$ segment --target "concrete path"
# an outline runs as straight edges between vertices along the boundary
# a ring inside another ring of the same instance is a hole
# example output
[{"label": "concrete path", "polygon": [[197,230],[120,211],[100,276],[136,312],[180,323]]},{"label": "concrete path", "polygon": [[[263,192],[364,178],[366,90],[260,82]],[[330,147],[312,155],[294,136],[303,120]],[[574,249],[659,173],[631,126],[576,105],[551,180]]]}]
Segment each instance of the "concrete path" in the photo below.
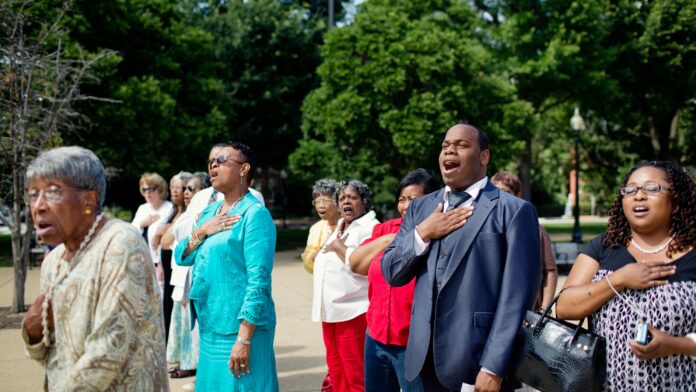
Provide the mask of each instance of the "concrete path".
[{"label": "concrete path", "polygon": [[[303,270],[299,255],[301,251],[279,252],[276,256],[273,278],[273,297],[276,305],[277,321],[275,344],[277,367],[281,391],[297,392],[302,391],[318,391],[326,371],[325,354],[320,324],[311,322],[310,317],[312,294],[312,276]],[[24,354],[20,330],[0,330],[0,391],[11,392],[41,391],[43,383],[43,368],[36,362],[28,359]],[[0,268],[0,307],[11,306],[13,291],[13,268]],[[26,298],[28,303],[34,302],[39,290],[39,268],[29,271],[26,288]],[[194,378],[171,380],[172,391],[181,391],[184,384],[193,382]]]},{"label": "concrete path", "polygon": [[[325,353],[320,324],[311,322],[310,317],[312,294],[312,276],[305,272],[299,257],[301,250],[295,251],[277,253],[273,275],[273,297],[276,305],[277,323],[275,342],[276,357],[280,388],[282,392],[319,391],[323,377],[326,373]],[[37,362],[27,359],[23,351],[20,329],[13,330],[0,330],[0,390],[10,392],[41,391],[43,383],[43,369]],[[10,306],[12,302],[13,284],[13,268],[0,268],[0,307]],[[39,282],[39,268],[28,271],[26,298],[28,303],[32,303],[38,294]],[[193,378],[171,380],[172,392],[182,391],[183,384],[193,382]],[[562,287],[565,277],[560,277],[558,288]]]}]

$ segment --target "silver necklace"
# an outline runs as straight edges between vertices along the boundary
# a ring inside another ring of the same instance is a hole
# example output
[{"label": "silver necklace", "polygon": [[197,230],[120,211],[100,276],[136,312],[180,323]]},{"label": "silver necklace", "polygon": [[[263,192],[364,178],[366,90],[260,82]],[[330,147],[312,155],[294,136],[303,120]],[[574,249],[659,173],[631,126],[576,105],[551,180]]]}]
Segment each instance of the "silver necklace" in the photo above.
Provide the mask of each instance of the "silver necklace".
[{"label": "silver necklace", "polygon": [[633,238],[631,238],[631,242],[634,247],[640,252],[644,254],[648,254],[650,255],[658,253],[665,249],[671,242],[673,239],[673,235],[667,242],[654,249],[650,250],[645,249],[640,246]]},{"label": "silver necklace", "polygon": [[[69,274],[72,269],[70,265],[64,270],[62,267],[62,261],[59,261],[56,277],[52,286],[48,288],[44,296],[44,300],[42,304],[42,329],[43,333],[42,342],[46,347],[51,347],[51,332],[48,325],[48,313],[49,303],[55,289]],[[87,234],[81,243],[73,258],[74,261],[78,255],[86,246],[90,241],[100,221],[104,218],[104,214],[101,212],[91,226]]]},{"label": "silver necklace", "polygon": [[219,216],[223,216],[225,215],[235,208],[239,202],[243,199],[244,196],[242,196],[233,203],[231,205],[224,213],[221,213],[222,207],[224,203],[224,202],[219,205],[216,215]]}]

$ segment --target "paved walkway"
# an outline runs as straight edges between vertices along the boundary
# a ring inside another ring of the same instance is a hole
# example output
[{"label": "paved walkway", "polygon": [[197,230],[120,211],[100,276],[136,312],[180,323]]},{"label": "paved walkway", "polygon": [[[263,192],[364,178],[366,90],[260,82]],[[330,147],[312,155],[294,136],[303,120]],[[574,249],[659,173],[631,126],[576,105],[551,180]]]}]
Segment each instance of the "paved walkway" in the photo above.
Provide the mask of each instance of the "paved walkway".
[{"label": "paved walkway", "polygon": [[[318,391],[326,371],[323,342],[320,324],[311,322],[310,317],[312,286],[311,275],[305,272],[299,257],[300,251],[277,252],[273,274],[273,297],[276,305],[277,321],[275,344],[280,390],[285,392]],[[42,391],[43,369],[39,364],[27,358],[24,354],[20,331],[16,330],[0,330],[0,390],[8,392]],[[13,268],[0,268],[0,306],[10,306],[12,301],[13,285]],[[31,304],[38,294],[39,280],[39,269],[29,270],[26,288],[27,302]],[[171,380],[172,392],[182,391],[183,384],[192,382],[193,378]],[[564,283],[565,277],[560,277],[558,288]]]},{"label": "paved walkway", "polygon": [[[302,391],[318,391],[326,371],[324,348],[320,324],[311,322],[310,317],[312,286],[311,275],[305,272],[299,257],[299,251],[277,253],[273,275],[273,295],[276,306],[277,322],[275,342],[276,358],[281,391],[297,392]],[[23,352],[20,330],[0,330],[0,391],[11,392],[41,391],[43,383],[43,368],[36,362],[28,359]],[[13,268],[0,268],[0,306],[10,306],[12,302],[13,284]],[[39,283],[39,269],[29,270],[26,289],[26,299],[29,304],[38,296]],[[181,391],[183,385],[194,380],[193,378],[171,380],[172,391]]]}]

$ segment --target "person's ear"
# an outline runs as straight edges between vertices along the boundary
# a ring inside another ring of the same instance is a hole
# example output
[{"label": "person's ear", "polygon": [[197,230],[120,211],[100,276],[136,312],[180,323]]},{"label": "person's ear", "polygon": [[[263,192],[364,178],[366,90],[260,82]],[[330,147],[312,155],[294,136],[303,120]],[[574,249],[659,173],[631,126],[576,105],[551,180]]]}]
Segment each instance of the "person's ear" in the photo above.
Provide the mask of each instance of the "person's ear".
[{"label": "person's ear", "polygon": [[84,214],[89,215],[93,214],[96,210],[98,203],[98,193],[95,191],[89,191],[85,192],[84,203]]},{"label": "person's ear", "polygon": [[249,163],[245,163],[241,165],[241,169],[240,176],[244,177],[248,175],[249,172],[251,167]]},{"label": "person's ear", "polygon": [[486,165],[489,163],[490,157],[490,150],[488,149],[484,149],[486,150],[481,151],[480,156],[480,161],[481,165]]}]

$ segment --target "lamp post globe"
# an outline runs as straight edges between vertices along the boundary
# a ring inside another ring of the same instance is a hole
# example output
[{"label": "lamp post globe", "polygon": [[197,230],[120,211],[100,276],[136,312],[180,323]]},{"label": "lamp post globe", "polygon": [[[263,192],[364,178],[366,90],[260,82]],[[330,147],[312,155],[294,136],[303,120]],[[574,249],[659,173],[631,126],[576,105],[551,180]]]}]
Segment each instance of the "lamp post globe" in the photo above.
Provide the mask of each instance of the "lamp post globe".
[{"label": "lamp post globe", "polygon": [[580,215],[580,191],[579,174],[580,170],[579,157],[579,143],[580,131],[586,130],[586,125],[580,113],[580,109],[576,107],[573,115],[569,122],[574,132],[575,144],[575,200],[573,213],[574,215],[574,225],[572,237],[572,241],[579,244],[582,243],[582,236],[579,219]]}]

